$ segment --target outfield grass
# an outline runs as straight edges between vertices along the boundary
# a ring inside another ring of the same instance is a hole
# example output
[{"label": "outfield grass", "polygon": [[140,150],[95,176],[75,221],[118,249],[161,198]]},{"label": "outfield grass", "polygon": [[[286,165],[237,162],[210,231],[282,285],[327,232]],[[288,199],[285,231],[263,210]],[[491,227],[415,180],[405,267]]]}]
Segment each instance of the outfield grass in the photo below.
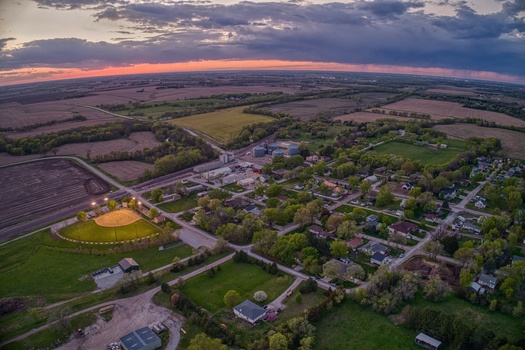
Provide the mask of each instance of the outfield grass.
[{"label": "outfield grass", "polygon": [[420,161],[423,165],[430,164],[442,164],[446,163],[455,157],[459,152],[458,150],[446,149],[436,150],[428,147],[418,146],[400,142],[392,141],[378,146],[374,147],[373,151],[382,154],[393,154],[402,156],[408,159]]},{"label": "outfield grass", "polygon": [[506,337],[512,344],[523,338],[523,318],[516,318],[509,314],[490,311],[487,307],[480,306],[459,298],[455,295],[451,295],[444,301],[439,303],[435,303],[424,299],[419,295],[411,306],[422,308],[429,308],[441,311],[448,314],[455,315],[467,325],[475,325],[494,332],[498,336]]},{"label": "outfield grass", "polygon": [[242,300],[249,299],[253,301],[253,294],[257,291],[263,290],[269,297],[264,303],[270,302],[286,290],[290,286],[293,281],[292,277],[287,275],[282,283],[277,283],[278,277],[270,274],[263,270],[258,266],[230,261],[220,266],[223,271],[218,271],[213,277],[209,277],[204,273],[187,281],[181,291],[199,305],[214,313],[226,307],[223,301],[224,296],[228,290],[236,290],[241,295]]},{"label": "outfield grass", "polygon": [[362,306],[353,301],[348,300],[340,305],[335,307],[316,324],[315,341],[314,349],[318,350],[347,349],[359,350],[380,349],[393,350],[422,349],[414,344],[414,339],[416,335],[415,331],[399,326],[394,325],[387,317]]},{"label": "outfield grass", "polygon": [[158,207],[161,209],[171,213],[176,213],[180,212],[194,208],[198,206],[197,202],[194,198],[190,197],[186,197],[178,200],[167,202],[159,205]]},{"label": "outfield grass", "polygon": [[159,229],[146,221],[142,219],[131,224],[115,227],[107,227],[99,226],[94,220],[90,220],[73,224],[62,229],[60,233],[63,237],[86,242],[110,242],[130,240],[153,235],[159,232]]},{"label": "outfield grass", "polygon": [[221,143],[226,143],[241,132],[242,127],[256,123],[263,122],[270,122],[276,120],[266,116],[241,113],[245,107],[235,107],[204,114],[175,119],[168,122],[182,127],[197,131],[210,137]]},{"label": "outfield grass", "polygon": [[[148,271],[171,263],[175,256],[182,258],[191,255],[192,249],[187,244],[163,251],[159,251],[157,246],[131,252],[124,252],[101,256],[61,252],[52,249],[53,240],[49,238],[48,233],[39,233],[9,244],[0,248],[0,258],[9,257],[0,267],[0,298],[16,296],[40,297],[50,302],[66,299],[94,290],[96,286],[89,276],[93,272],[101,268],[116,265],[122,258],[131,257],[137,261],[143,271]],[[78,245],[61,240],[62,246],[78,247]],[[100,246],[85,245],[81,247],[100,249]]]}]

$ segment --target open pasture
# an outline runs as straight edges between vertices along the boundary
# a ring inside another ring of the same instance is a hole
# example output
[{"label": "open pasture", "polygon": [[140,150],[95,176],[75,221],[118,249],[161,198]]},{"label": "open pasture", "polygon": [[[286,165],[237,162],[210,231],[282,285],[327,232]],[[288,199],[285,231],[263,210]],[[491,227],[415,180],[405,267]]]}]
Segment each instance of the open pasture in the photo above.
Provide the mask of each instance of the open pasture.
[{"label": "open pasture", "polygon": [[117,152],[133,152],[137,150],[142,150],[146,148],[153,148],[161,144],[155,137],[154,133],[147,131],[132,133],[128,139],[121,139],[106,141],[92,142],[76,143],[68,144],[58,147],[59,149],[57,155],[76,155],[82,157],[87,157],[87,151],[89,150],[91,156],[108,154],[112,151]]},{"label": "open pasture", "polygon": [[256,291],[262,290],[268,295],[268,299],[264,303],[270,302],[286,290],[291,284],[293,280],[290,276],[282,277],[280,281],[277,276],[269,274],[258,266],[250,264],[238,263],[230,261],[221,265],[221,271],[216,272],[214,276],[208,278],[207,274],[202,274],[186,281],[181,291],[199,305],[214,313],[226,307],[225,306],[223,299],[228,290],[236,290],[241,295],[242,300],[249,299],[253,300],[253,296]]},{"label": "open pasture", "polygon": [[0,229],[8,227],[21,222],[52,213],[64,208],[84,202],[89,203],[95,196],[102,195],[110,191],[110,186],[103,180],[71,160],[65,159],[45,159],[32,162],[0,168],[0,199]]},{"label": "open pasture", "polygon": [[420,161],[423,164],[442,164],[446,163],[455,157],[459,152],[458,150],[448,149],[449,148],[439,150],[426,147],[413,145],[394,141],[390,141],[374,148],[373,151],[382,154],[394,154],[402,156],[408,159]]},{"label": "open pasture", "polygon": [[481,127],[473,124],[452,124],[450,125],[440,125],[434,126],[434,129],[441,131],[452,137],[464,140],[466,140],[472,137],[478,137],[487,138],[492,137],[500,139],[502,143],[502,150],[510,157],[520,159],[525,159],[525,134],[516,131],[494,128]]},{"label": "open pasture", "polygon": [[476,118],[493,122],[502,125],[508,125],[525,126],[525,121],[500,113],[467,108],[463,107],[460,103],[439,101],[412,98],[409,98],[387,105],[380,107],[387,112],[391,110],[429,114],[434,118]]},{"label": "open pasture", "polygon": [[132,181],[137,179],[141,177],[146,169],[154,170],[154,166],[152,164],[135,161],[118,161],[116,162],[111,162],[99,164],[98,167],[107,173],[117,178],[122,181]]},{"label": "open pasture", "polygon": [[246,114],[242,112],[245,107],[235,107],[209,113],[170,120],[169,122],[176,125],[193,130],[208,136],[223,144],[241,132],[242,127],[256,123],[274,121],[274,119],[266,116],[250,114]]},{"label": "open pasture", "polygon": [[78,127],[110,122],[114,121],[118,118],[99,111],[77,105],[71,102],[71,100],[57,101],[28,104],[22,104],[14,102],[0,104],[0,114],[2,117],[0,120],[0,127],[7,128],[17,128],[40,123],[44,123],[54,121],[59,121],[71,118],[79,114],[87,118],[85,121],[71,121],[48,126],[44,126],[28,131],[13,133],[8,134],[10,138],[17,138],[38,135],[42,133],[54,132],[67,129]]}]

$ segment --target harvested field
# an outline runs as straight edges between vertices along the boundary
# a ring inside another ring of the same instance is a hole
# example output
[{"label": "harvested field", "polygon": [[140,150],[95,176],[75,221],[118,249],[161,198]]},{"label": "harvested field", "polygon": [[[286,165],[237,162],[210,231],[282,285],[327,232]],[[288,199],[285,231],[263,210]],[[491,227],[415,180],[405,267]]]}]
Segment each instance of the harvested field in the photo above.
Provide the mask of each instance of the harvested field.
[{"label": "harvested field", "polygon": [[365,122],[374,122],[378,120],[385,119],[392,119],[405,121],[412,120],[418,120],[418,119],[406,117],[397,116],[393,116],[386,114],[381,114],[369,112],[357,112],[355,113],[347,114],[334,118],[335,121],[346,122],[344,121]]},{"label": "harvested field", "polygon": [[327,115],[338,115],[351,112],[356,107],[365,107],[373,103],[385,101],[392,94],[384,93],[365,93],[354,96],[360,98],[360,100],[349,98],[327,98],[295,101],[269,106],[268,109],[274,112],[286,113],[304,120],[314,119],[319,113],[324,113]]},{"label": "harvested field", "polygon": [[71,99],[66,101],[58,101],[29,104],[21,104],[13,102],[0,104],[0,114],[2,117],[0,120],[0,127],[6,128],[10,127],[15,128],[41,123],[64,120],[80,114],[87,118],[87,121],[71,122],[67,122],[59,124],[37,128],[27,132],[15,133],[8,135],[14,138],[24,137],[30,135],[37,135],[42,133],[63,130],[73,128],[79,126],[91,125],[113,121],[119,118],[101,112],[74,104]]},{"label": "harvested field", "polygon": [[103,163],[98,166],[107,173],[123,181],[132,181],[137,179],[141,177],[146,169],[154,170],[154,166],[151,164],[135,161],[120,161],[116,162]]},{"label": "harvested field", "polygon": [[46,159],[43,160],[0,168],[0,199],[0,230],[21,222],[45,215],[84,201],[88,203],[93,196],[110,192],[110,185],[73,161],[65,159]]},{"label": "harvested field", "polygon": [[382,106],[381,109],[387,111],[393,110],[428,114],[437,119],[453,117],[451,118],[476,118],[493,122],[502,125],[508,125],[525,126],[525,121],[505,115],[501,113],[472,109],[463,107],[460,103],[439,101],[420,99],[409,98],[388,105]]},{"label": "harvested field", "polygon": [[100,226],[105,227],[116,227],[128,225],[137,221],[141,219],[141,217],[133,211],[126,209],[119,209],[121,210],[112,211],[105,214],[94,219],[95,223]]},{"label": "harvested field", "polygon": [[510,157],[520,159],[525,159],[525,134],[520,132],[502,129],[482,127],[471,124],[453,124],[449,125],[440,125],[434,126],[435,129],[443,132],[455,138],[466,140],[471,137],[480,137],[485,138],[492,137],[500,139],[502,143],[502,150]]},{"label": "harvested field", "polygon": [[37,159],[43,157],[40,155],[36,155],[38,154],[32,155],[18,156],[14,156],[4,152],[3,152],[1,153],[0,154],[0,166],[5,165],[22,162],[29,160]]},{"label": "harvested field", "polygon": [[245,107],[235,107],[214,112],[171,120],[170,123],[202,133],[216,140],[221,143],[225,143],[233,137],[239,134],[243,126],[261,122],[270,122],[276,119],[261,115],[249,114],[241,113]]},{"label": "harvested field", "polygon": [[81,143],[69,144],[60,146],[57,155],[75,155],[83,157],[86,157],[86,153],[89,149],[91,152],[91,156],[108,154],[112,151],[119,152],[132,152],[138,150],[142,150],[145,148],[153,148],[161,144],[155,137],[154,133],[147,131],[132,133],[129,139],[122,139],[106,141]]}]

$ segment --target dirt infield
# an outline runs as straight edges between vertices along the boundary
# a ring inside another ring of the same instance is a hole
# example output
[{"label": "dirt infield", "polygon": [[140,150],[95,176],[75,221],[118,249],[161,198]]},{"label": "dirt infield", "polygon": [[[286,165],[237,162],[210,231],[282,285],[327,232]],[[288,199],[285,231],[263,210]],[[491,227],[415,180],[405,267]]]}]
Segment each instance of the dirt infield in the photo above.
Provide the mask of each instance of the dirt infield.
[{"label": "dirt infield", "polygon": [[152,171],[156,168],[151,164],[145,163],[137,161],[119,161],[113,162],[103,163],[99,165],[99,168],[122,181],[132,181],[142,177],[146,168]]},{"label": "dirt infield", "polygon": [[99,226],[106,227],[115,227],[124,226],[135,222],[141,219],[139,215],[130,210],[124,209],[119,209],[121,210],[112,211],[94,219],[94,220]]},{"label": "dirt infield", "polygon": [[480,137],[485,138],[492,137],[500,139],[502,143],[502,150],[510,157],[520,159],[525,159],[525,134],[520,132],[502,129],[481,127],[473,124],[453,124],[449,125],[442,125],[434,126],[434,129],[441,131],[455,138],[466,140],[471,137]]},{"label": "dirt infield", "polygon": [[106,182],[73,161],[66,159],[46,159],[43,160],[0,168],[0,206],[0,229],[43,216],[82,202],[89,203],[93,198],[93,194],[101,194],[109,192],[111,188]]},{"label": "dirt infield", "polygon": [[508,125],[525,126],[525,121],[500,113],[467,108],[463,107],[460,103],[439,101],[412,98],[408,98],[382,107],[380,109],[387,111],[393,110],[428,114],[437,119],[450,117],[455,118],[476,118],[493,122],[502,125]]}]

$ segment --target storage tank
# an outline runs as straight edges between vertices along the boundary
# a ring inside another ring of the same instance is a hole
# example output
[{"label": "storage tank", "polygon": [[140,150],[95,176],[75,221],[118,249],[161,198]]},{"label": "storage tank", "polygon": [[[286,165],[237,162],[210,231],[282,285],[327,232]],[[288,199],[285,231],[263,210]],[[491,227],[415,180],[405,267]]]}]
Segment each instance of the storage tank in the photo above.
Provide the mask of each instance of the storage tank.
[{"label": "storage tank", "polygon": [[295,144],[291,144],[288,148],[288,155],[291,156],[298,155],[299,153],[299,146]]},{"label": "storage tank", "polygon": [[271,143],[268,145],[268,149],[273,151],[274,150],[279,149],[279,145],[276,143]]},{"label": "storage tank", "polygon": [[272,154],[272,158],[283,157],[284,157],[284,152],[282,150],[278,149],[276,150],[274,150]]},{"label": "storage tank", "polygon": [[253,148],[252,153],[253,157],[264,157],[266,150],[266,149],[260,146],[257,146]]}]

